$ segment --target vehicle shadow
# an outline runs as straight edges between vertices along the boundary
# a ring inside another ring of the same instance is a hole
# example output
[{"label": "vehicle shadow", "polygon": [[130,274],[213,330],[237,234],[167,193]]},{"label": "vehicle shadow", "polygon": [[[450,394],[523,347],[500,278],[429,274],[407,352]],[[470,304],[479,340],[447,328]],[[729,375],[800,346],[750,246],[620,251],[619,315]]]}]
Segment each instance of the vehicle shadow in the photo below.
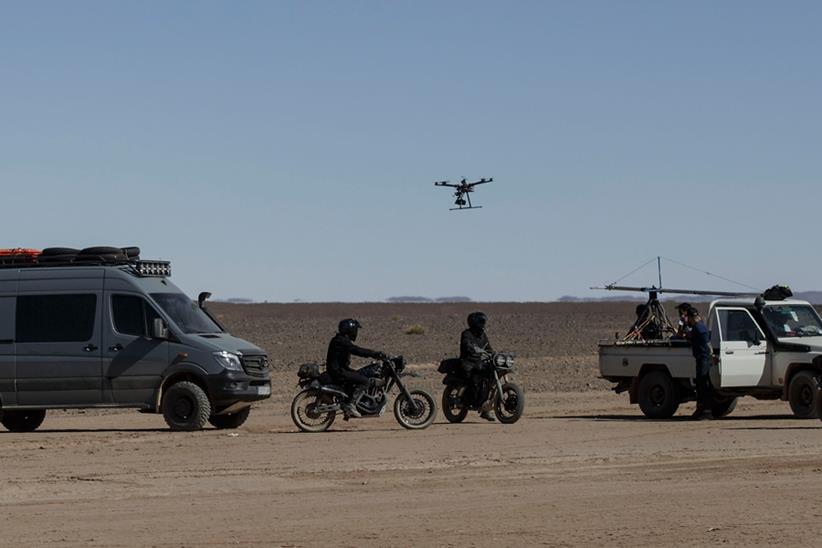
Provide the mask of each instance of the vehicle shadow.
[{"label": "vehicle shadow", "polygon": [[[48,428],[46,429],[38,429],[33,432],[28,432],[24,434],[52,434],[75,433],[154,433],[164,432],[173,433],[169,428],[91,428],[87,429],[77,428],[72,428],[60,429]],[[14,434],[14,432],[4,431],[0,431],[0,435],[5,435]]]},{"label": "vehicle shadow", "polygon": [[810,425],[808,426],[758,426],[736,427],[726,428],[726,430],[754,431],[761,430],[773,430],[777,431],[786,430],[822,430],[822,425],[817,426],[813,426]]},{"label": "vehicle shadow", "polygon": [[[689,415],[674,416],[668,419],[652,419],[639,415],[600,414],[602,415],[562,415],[527,417],[531,420],[544,420],[548,419],[552,420],[561,419],[591,421],[613,421],[636,422],[665,423],[663,422],[694,422]],[[807,421],[810,419],[799,419],[790,414],[782,415],[768,414],[770,415],[755,415],[733,416],[712,419],[702,422],[737,422],[771,420],[786,420]]]}]

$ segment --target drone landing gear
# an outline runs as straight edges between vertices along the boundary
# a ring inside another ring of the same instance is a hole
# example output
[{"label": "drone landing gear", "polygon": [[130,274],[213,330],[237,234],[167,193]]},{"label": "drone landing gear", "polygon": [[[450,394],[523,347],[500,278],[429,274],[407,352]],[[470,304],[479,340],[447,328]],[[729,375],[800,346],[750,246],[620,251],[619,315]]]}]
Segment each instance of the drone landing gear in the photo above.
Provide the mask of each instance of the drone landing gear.
[{"label": "drone landing gear", "polygon": [[470,206],[468,207],[463,207],[451,208],[450,211],[468,210],[471,209],[480,209],[483,207],[481,206]]}]

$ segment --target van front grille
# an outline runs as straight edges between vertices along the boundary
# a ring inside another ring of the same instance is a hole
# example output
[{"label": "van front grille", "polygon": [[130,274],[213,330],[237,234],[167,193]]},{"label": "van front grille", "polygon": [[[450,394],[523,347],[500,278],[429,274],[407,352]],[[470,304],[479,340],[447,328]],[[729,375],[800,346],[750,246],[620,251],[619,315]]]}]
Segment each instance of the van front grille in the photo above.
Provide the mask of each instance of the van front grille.
[{"label": "van front grille", "polygon": [[243,354],[241,358],[242,365],[246,373],[251,376],[259,377],[263,377],[267,376],[269,367],[268,363],[268,359],[266,355],[247,355]]}]

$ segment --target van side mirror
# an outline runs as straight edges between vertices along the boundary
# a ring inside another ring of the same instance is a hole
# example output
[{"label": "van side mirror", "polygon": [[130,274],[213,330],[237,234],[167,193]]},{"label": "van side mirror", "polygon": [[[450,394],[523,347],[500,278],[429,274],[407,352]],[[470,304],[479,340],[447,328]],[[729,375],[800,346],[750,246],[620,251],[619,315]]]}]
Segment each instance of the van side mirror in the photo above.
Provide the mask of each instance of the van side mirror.
[{"label": "van side mirror", "polygon": [[154,318],[151,328],[151,337],[155,339],[169,339],[169,331],[167,326],[163,319],[159,318]]},{"label": "van side mirror", "polygon": [[198,304],[199,308],[203,309],[204,307],[205,302],[213,295],[209,292],[204,291],[199,294],[198,299]]}]

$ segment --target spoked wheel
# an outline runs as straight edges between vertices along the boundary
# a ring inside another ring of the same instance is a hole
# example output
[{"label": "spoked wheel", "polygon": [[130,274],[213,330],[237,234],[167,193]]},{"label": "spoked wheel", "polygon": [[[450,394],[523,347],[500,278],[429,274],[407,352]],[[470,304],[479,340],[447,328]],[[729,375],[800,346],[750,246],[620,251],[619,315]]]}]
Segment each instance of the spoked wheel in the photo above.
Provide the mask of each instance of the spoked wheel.
[{"label": "spoked wheel", "polygon": [[422,390],[415,390],[410,391],[411,401],[402,393],[396,398],[394,405],[394,410],[395,416],[400,425],[408,429],[422,429],[426,428],[432,424],[436,415],[436,404],[434,398],[429,394]]},{"label": "spoked wheel", "polygon": [[332,411],[321,413],[317,411],[317,406],[331,403],[331,397],[315,389],[307,389],[297,394],[292,402],[291,411],[292,420],[299,429],[305,432],[325,432],[333,423],[336,416],[336,412]]},{"label": "spoked wheel", "polygon": [[511,424],[517,422],[522,415],[524,408],[525,401],[524,394],[521,388],[514,383],[506,383],[502,385],[502,394],[495,399],[495,411],[497,419],[504,424]]},{"label": "spoked wheel", "polygon": [[460,423],[465,419],[469,411],[468,407],[465,406],[460,402],[465,395],[466,390],[464,386],[458,385],[447,385],[442,396],[442,408],[445,418],[451,423]]}]

